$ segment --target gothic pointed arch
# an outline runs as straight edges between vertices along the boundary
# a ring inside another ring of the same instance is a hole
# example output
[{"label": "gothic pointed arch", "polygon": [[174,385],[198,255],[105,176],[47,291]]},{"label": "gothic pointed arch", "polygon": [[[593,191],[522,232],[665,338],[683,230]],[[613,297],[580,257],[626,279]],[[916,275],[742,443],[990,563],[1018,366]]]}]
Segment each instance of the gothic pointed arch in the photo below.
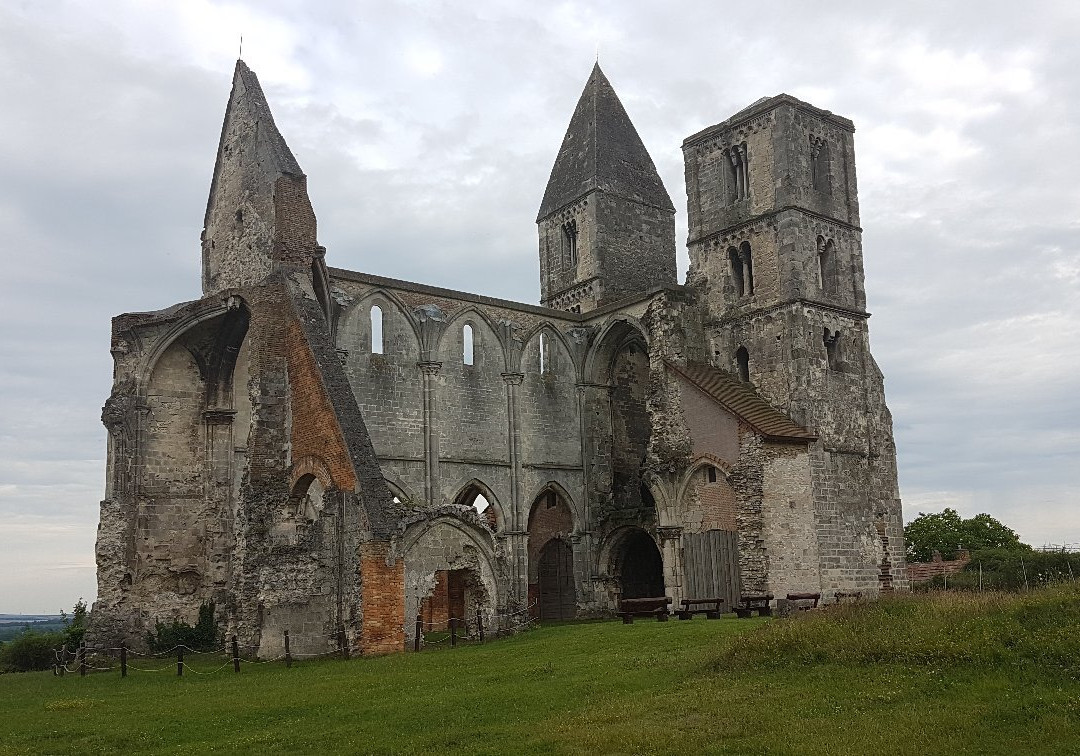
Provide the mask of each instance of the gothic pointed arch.
[{"label": "gothic pointed arch", "polygon": [[477,478],[473,478],[458,487],[452,501],[456,505],[470,507],[476,507],[476,499],[481,496],[488,506],[482,510],[477,509],[482,521],[486,522],[495,533],[502,533],[506,527],[505,513],[502,504],[490,486]]}]

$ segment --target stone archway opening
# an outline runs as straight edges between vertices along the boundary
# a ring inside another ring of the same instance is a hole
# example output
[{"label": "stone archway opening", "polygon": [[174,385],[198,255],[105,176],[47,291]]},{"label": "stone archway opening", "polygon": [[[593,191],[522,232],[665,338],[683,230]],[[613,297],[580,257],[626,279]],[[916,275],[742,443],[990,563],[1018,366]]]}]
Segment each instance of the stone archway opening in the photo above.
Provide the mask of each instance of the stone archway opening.
[{"label": "stone archway opening", "polygon": [[528,544],[529,602],[530,616],[541,619],[558,620],[575,619],[577,612],[577,600],[573,553],[570,536],[573,530],[573,518],[569,505],[559,490],[552,486],[541,492],[531,507],[528,528]]},{"label": "stone archway opening", "polygon": [[478,571],[470,566],[465,568],[436,570],[429,578],[433,588],[420,602],[420,615],[425,632],[448,630],[451,619],[457,619],[459,627],[464,635],[476,632],[476,616],[488,603],[488,594]]},{"label": "stone archway opening", "polygon": [[618,578],[621,599],[656,597],[665,596],[665,587],[662,556],[653,538],[641,528],[629,528],[616,546],[613,555],[613,573]]}]

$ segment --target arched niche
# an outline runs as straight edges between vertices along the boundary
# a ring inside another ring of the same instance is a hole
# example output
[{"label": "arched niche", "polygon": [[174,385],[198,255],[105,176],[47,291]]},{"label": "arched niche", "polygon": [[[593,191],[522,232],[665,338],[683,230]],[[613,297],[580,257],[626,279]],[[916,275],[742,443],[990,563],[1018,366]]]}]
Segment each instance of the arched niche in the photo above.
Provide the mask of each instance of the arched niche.
[{"label": "arched niche", "polygon": [[[415,621],[418,616],[428,629],[439,629],[430,625],[445,625],[446,620],[455,615],[454,608],[465,615],[456,618],[463,621],[462,632],[475,632],[476,614],[480,614],[484,626],[490,630],[498,628],[497,608],[506,604],[496,577],[493,535],[484,529],[452,517],[443,516],[435,519],[418,522],[408,528],[402,539],[405,579],[405,625],[407,640],[411,644],[415,636]],[[450,604],[450,590],[456,586],[467,589],[459,603]],[[446,599],[444,610],[437,606],[444,595]]]},{"label": "arched niche", "polygon": [[664,596],[666,591],[663,558],[655,540],[645,529],[634,526],[626,526],[615,531],[609,536],[601,554],[601,564],[617,586],[618,597],[622,599]]},{"label": "arched niche", "polygon": [[[397,457],[421,457],[425,451],[421,434],[399,432],[402,427],[423,427],[422,377],[416,367],[420,357],[420,344],[413,320],[399,301],[388,292],[378,290],[368,294],[355,303],[342,319],[337,336],[337,347],[345,352],[346,373],[377,455]],[[373,329],[373,311],[381,325],[381,334]],[[381,335],[381,345],[372,342]],[[374,351],[372,346],[381,346],[381,351]]]},{"label": "arched niche", "polygon": [[[436,354],[441,363],[436,384],[436,405],[440,420],[437,426],[440,450],[446,460],[505,460],[508,455],[507,389],[503,375],[507,370],[502,344],[492,324],[478,309],[469,308],[458,313],[447,325],[439,340]],[[473,336],[473,365],[464,363],[464,328],[470,326]]]},{"label": "arched niche", "polygon": [[574,574],[573,550],[571,544],[571,535],[574,531],[574,517],[570,503],[561,487],[550,484],[542,489],[531,505],[528,522],[528,539],[527,543],[530,614],[541,619],[572,619],[576,614],[577,581]]},{"label": "arched niche", "polygon": [[522,445],[521,454],[523,463],[576,465],[581,463],[581,443],[577,388],[577,369],[564,337],[553,328],[545,326],[534,331],[524,344],[521,356],[522,383],[518,391],[519,419],[522,438],[528,439],[528,443]]}]

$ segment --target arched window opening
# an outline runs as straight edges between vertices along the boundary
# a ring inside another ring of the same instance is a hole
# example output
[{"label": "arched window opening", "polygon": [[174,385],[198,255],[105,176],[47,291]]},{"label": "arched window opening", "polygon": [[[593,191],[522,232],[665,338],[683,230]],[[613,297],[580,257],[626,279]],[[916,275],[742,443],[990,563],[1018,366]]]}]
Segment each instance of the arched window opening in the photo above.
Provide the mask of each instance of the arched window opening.
[{"label": "arched window opening", "polygon": [[746,294],[753,294],[755,289],[751,248],[749,241],[744,241],[740,246],[740,257],[743,268],[743,277],[745,285]]},{"label": "arched window opening", "polygon": [[736,353],[737,368],[739,379],[744,382],[749,382],[749,355],[746,347],[739,347]]},{"label": "arched window opening", "polygon": [[728,256],[731,268],[732,279],[736,296],[742,298],[745,294],[745,280],[743,270],[743,265],[740,257],[739,252],[736,248],[732,247],[728,249]]},{"label": "arched window opening", "polygon": [[564,242],[569,266],[576,266],[578,258],[578,232],[575,219],[572,219],[563,224]]},{"label": "arched window opening", "polygon": [[471,367],[474,363],[474,344],[473,329],[471,325],[465,324],[463,327],[463,364]]},{"label": "arched window opening", "polygon": [[729,196],[732,202],[736,202],[747,199],[749,195],[748,168],[748,155],[747,144],[743,142],[732,146],[725,151],[730,167],[728,173]]},{"label": "arched window opening", "polygon": [[831,371],[838,371],[842,370],[842,340],[840,330],[832,331],[827,327],[824,328],[823,342],[826,352],[828,369]]},{"label": "arched window opening", "polygon": [[830,158],[829,142],[821,137],[810,135],[811,165],[811,180],[812,188],[816,190],[831,193]]},{"label": "arched window opening", "polygon": [[818,276],[820,289],[823,293],[830,294],[836,293],[837,285],[835,241],[819,236],[817,240],[818,254]]},{"label": "arched window opening", "polygon": [[370,312],[371,334],[371,354],[383,354],[383,316],[382,309],[377,305],[372,305]]},{"label": "arched window opening", "polygon": [[543,374],[547,373],[545,336],[542,332],[539,337],[538,355],[539,365],[539,372]]}]

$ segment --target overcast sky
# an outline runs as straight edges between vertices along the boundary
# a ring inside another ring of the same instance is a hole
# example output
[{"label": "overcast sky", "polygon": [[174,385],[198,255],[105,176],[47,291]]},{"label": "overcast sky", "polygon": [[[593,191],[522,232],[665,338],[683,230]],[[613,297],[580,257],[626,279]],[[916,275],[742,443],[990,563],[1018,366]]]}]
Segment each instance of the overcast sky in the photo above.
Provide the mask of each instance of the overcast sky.
[{"label": "overcast sky", "polygon": [[56,612],[96,593],[93,546],[104,477],[105,432],[98,415],[111,386],[110,317],[123,312],[159,309],[200,295],[199,234],[240,35],[245,60],[260,77],[278,125],[306,173],[329,264],[527,302],[539,300],[535,216],[565,128],[597,53],[659,169],[678,210],[680,279],[687,265],[681,140],[764,96],[786,92],[854,120],[872,344],[894,416],[905,518],[951,506],[966,516],[989,511],[1034,545],[1080,542],[1080,2],[893,2],[757,2],[751,8],[718,2],[318,2],[2,2],[0,16],[0,612]]}]

